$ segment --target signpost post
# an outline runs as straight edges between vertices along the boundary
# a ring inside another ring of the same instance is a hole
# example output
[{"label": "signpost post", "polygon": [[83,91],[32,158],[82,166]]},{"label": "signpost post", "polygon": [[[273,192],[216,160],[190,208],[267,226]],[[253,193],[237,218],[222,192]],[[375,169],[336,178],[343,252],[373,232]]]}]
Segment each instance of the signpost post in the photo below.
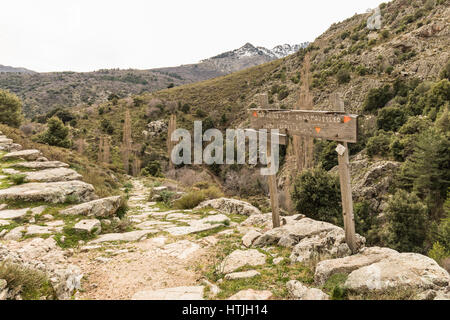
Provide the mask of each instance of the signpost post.
[{"label": "signpost post", "polygon": [[[336,150],[338,154],[339,170],[344,223],[346,241],[352,252],[356,252],[356,245],[354,221],[350,177],[348,148],[347,143],[357,143],[358,116],[353,114],[348,114],[342,111],[337,112],[327,111],[264,109],[249,109],[251,127],[258,129],[274,129],[285,130],[287,135],[300,136],[338,141],[345,144],[339,144]],[[276,187],[276,176],[269,176],[269,184],[273,215],[273,223],[274,227],[279,226],[278,205],[278,197]]]}]

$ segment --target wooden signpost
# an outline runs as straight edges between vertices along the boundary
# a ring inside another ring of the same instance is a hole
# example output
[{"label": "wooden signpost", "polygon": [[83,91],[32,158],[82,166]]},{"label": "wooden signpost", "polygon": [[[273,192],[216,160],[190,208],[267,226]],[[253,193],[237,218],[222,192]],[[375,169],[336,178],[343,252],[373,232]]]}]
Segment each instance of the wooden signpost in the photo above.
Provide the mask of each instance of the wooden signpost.
[{"label": "wooden signpost", "polygon": [[[347,142],[353,143],[357,142],[358,115],[348,114],[344,112],[319,111],[305,110],[286,110],[250,109],[249,112],[251,126],[255,129],[276,129],[285,130],[286,135],[310,137],[343,142],[343,145],[339,144],[336,150],[338,157],[342,201],[346,241],[353,253],[357,250],[356,245],[352,198],[351,189],[348,151]],[[269,184],[273,216],[273,226],[276,227],[280,226],[279,219],[278,196],[277,194],[276,176],[269,176]],[[267,157],[270,158],[270,151],[268,151]],[[272,149],[268,146],[267,150]],[[285,141],[288,141],[287,136]]]}]

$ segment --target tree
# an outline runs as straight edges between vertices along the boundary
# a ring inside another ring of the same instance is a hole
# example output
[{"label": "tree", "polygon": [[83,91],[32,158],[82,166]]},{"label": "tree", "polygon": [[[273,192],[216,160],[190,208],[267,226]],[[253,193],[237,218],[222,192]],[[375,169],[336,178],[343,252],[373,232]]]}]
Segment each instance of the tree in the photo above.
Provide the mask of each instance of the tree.
[{"label": "tree", "polygon": [[412,193],[399,189],[388,202],[386,213],[389,225],[390,237],[389,242],[391,247],[402,252],[424,252],[424,243],[427,233],[426,224],[427,226],[427,207],[422,202],[419,197]]},{"label": "tree", "polygon": [[363,106],[364,111],[371,112],[372,112],[385,106],[387,102],[391,100],[394,96],[390,86],[389,85],[385,85],[385,86],[378,88],[374,88],[370,90],[367,96]]},{"label": "tree", "polygon": [[20,100],[17,96],[13,94],[8,91],[2,90],[0,88],[0,123],[2,123],[14,127],[19,127],[21,123],[23,118],[22,113],[22,104]]},{"label": "tree", "polygon": [[64,125],[64,124],[58,117],[54,116],[48,120],[47,125],[47,130],[42,134],[38,136],[38,141],[49,145],[62,147],[67,148],[71,147],[72,143],[68,137],[69,135],[69,128]]},{"label": "tree", "polygon": [[291,197],[297,211],[313,219],[324,221],[339,225],[342,225],[342,213],[341,198],[339,180],[337,176],[330,174],[320,167],[316,167],[302,172],[295,180],[291,194]]}]

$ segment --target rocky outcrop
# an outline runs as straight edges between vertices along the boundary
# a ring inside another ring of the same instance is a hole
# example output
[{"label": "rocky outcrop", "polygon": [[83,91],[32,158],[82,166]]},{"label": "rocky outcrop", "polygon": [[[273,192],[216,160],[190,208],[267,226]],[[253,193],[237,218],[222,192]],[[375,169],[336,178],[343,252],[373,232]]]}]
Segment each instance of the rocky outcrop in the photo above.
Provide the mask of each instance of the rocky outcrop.
[{"label": "rocky outcrop", "polygon": [[70,299],[74,291],[81,288],[81,279],[83,275],[78,267],[70,264],[64,252],[60,249],[52,238],[44,239],[37,238],[28,241],[8,243],[8,245],[0,245],[0,261],[4,261],[10,263],[17,264],[23,267],[41,271],[47,275],[58,299]]},{"label": "rocky outcrop", "polygon": [[95,196],[94,191],[94,187],[90,184],[80,181],[68,181],[66,182],[31,183],[16,186],[6,189],[0,190],[0,200],[10,200],[32,202],[30,201],[38,202],[40,201],[54,203],[63,203],[67,201],[68,197],[71,197],[79,201],[91,201]]},{"label": "rocky outcrop", "polygon": [[251,266],[256,266],[265,264],[267,256],[255,249],[251,249],[249,250],[236,250],[234,251],[224,259],[220,266],[220,271],[224,273],[230,273],[246,265]]},{"label": "rocky outcrop", "polygon": [[95,219],[85,219],[78,222],[74,225],[74,231],[79,232],[85,232],[91,234],[91,233],[95,234],[99,234],[101,231],[101,223],[99,220]]},{"label": "rocky outcrop", "polygon": [[122,233],[115,233],[103,234],[101,235],[96,239],[89,242],[91,244],[95,244],[105,242],[123,241],[127,242],[132,241],[137,241],[141,240],[151,233],[155,232],[151,230],[139,230],[137,231],[133,231]]},{"label": "rocky outcrop", "polygon": [[147,125],[146,135],[151,136],[151,137],[159,135],[167,131],[168,125],[164,121],[160,120],[156,120],[149,123]]},{"label": "rocky outcrop", "polygon": [[105,218],[114,216],[117,211],[122,204],[122,200],[120,196],[114,196],[95,200],[77,205],[61,211],[60,214],[65,215],[80,215]]},{"label": "rocky outcrop", "polygon": [[305,286],[300,282],[296,280],[292,280],[287,282],[286,286],[289,293],[294,299],[301,300],[329,300],[329,296],[319,289],[315,288],[309,288]]},{"label": "rocky outcrop", "polygon": [[[355,202],[369,201],[370,206],[373,211],[379,213],[383,211],[387,200],[388,190],[394,176],[401,164],[399,162],[383,160],[375,161],[370,160],[365,154],[361,153],[353,158],[350,162],[350,167],[352,187],[352,193],[354,201]],[[330,171],[337,172],[337,166]]]},{"label": "rocky outcrop", "polygon": [[226,198],[217,198],[219,199],[208,200],[200,203],[194,210],[204,209],[202,208],[210,207],[217,210],[222,213],[227,214],[237,214],[250,216],[256,214],[261,214],[260,210],[246,202],[234,199]]}]

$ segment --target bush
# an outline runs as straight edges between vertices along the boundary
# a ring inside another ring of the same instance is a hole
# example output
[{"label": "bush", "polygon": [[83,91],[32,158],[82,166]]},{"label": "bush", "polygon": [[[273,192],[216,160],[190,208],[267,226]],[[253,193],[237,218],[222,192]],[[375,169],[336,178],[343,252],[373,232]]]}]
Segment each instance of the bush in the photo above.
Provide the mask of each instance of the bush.
[{"label": "bush", "polygon": [[103,132],[108,134],[111,135],[114,133],[114,127],[112,125],[109,120],[105,119],[104,118],[101,122],[101,127]]},{"label": "bush", "polygon": [[427,218],[427,208],[416,195],[403,190],[398,190],[388,202],[386,213],[389,225],[390,237],[389,242],[391,247],[402,252],[423,252],[425,239],[427,234],[426,224]]},{"label": "bush", "polygon": [[295,180],[291,194],[291,197],[297,211],[313,219],[329,222],[338,225],[342,225],[342,216],[341,197],[338,177],[329,173],[320,167],[318,167],[302,172]]},{"label": "bush", "polygon": [[412,116],[414,117],[409,117],[405,124],[399,129],[399,133],[404,134],[415,134],[420,133],[432,126],[432,122],[427,118],[422,117],[418,116]]},{"label": "bush", "polygon": [[21,295],[24,300],[38,300],[44,297],[46,299],[55,299],[55,293],[49,280],[45,273],[37,270],[24,267],[20,265],[4,261],[0,263],[0,279],[6,280],[10,293],[17,295]]},{"label": "bush", "polygon": [[217,187],[213,186],[206,189],[198,191],[192,191],[186,194],[181,198],[174,202],[174,207],[178,209],[191,209],[195,207],[205,200],[219,198],[223,196],[223,193]]},{"label": "bush", "polygon": [[44,133],[38,136],[37,141],[46,144],[60,147],[69,148],[72,144],[68,137],[69,133],[69,128],[65,126],[61,120],[57,117],[53,117],[48,120],[47,124],[48,128]]},{"label": "bush", "polygon": [[22,113],[22,104],[19,98],[15,95],[7,91],[0,89],[0,122],[9,126],[15,127],[19,127],[21,123],[23,118]]},{"label": "bush", "polygon": [[384,107],[388,101],[390,101],[394,96],[390,86],[389,85],[385,85],[385,86],[378,88],[374,88],[370,90],[367,96],[363,105],[363,110],[368,112],[372,112],[376,110]]},{"label": "bush", "polygon": [[146,176],[150,175],[154,177],[161,177],[163,176],[160,162],[158,161],[152,161],[147,164],[147,165],[141,172],[142,175]]},{"label": "bush", "polygon": [[322,140],[315,142],[315,149],[316,157],[323,168],[328,171],[337,165],[338,165],[337,155],[335,150],[337,146],[337,142],[333,141]]},{"label": "bush", "polygon": [[374,155],[386,156],[389,154],[391,141],[391,133],[381,130],[376,133],[376,135],[368,139],[366,147],[367,154],[371,157],[376,156]]},{"label": "bush", "polygon": [[450,252],[442,245],[441,246],[440,242],[435,242],[433,245],[432,249],[428,252],[428,256],[433,259],[439,264],[442,265],[442,262],[447,258],[450,256]]},{"label": "bush", "polygon": [[442,80],[443,79],[450,80],[450,60],[448,61],[447,62],[445,66],[441,72],[440,76]]},{"label": "bush", "polygon": [[344,84],[350,82],[351,78],[350,73],[349,71],[345,69],[340,69],[342,70],[339,70],[336,76],[339,84]]},{"label": "bush", "polygon": [[397,106],[390,106],[381,109],[378,111],[377,122],[377,127],[382,130],[389,131],[397,131],[407,120],[407,116],[403,109]]}]

